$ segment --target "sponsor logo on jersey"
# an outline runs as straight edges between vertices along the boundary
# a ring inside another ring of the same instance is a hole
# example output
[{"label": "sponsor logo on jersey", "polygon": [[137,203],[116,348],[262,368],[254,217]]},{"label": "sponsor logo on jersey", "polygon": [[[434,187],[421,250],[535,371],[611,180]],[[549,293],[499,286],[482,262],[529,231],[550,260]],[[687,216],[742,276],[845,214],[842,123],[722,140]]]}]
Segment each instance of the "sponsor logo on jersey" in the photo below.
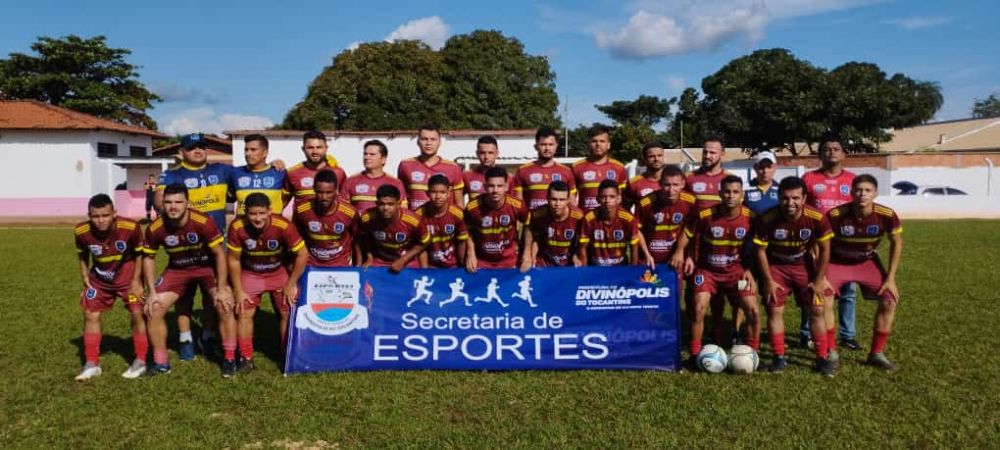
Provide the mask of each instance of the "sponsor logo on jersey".
[{"label": "sponsor logo on jersey", "polygon": [[551,226],[547,228],[547,235],[550,239],[551,238],[555,236],[555,229]]},{"label": "sponsor logo on jersey", "polygon": [[826,191],[826,185],[821,183],[819,184],[814,184],[813,189],[817,194],[822,193]]},{"label": "sponsor logo on jersey", "polygon": [[267,248],[272,251],[276,250],[279,248],[280,244],[278,240],[277,240],[272,239],[267,241]]},{"label": "sponsor logo on jersey", "polygon": [[870,236],[875,236],[879,234],[880,228],[878,225],[869,225],[866,230],[867,234]]},{"label": "sponsor logo on jersey", "polygon": [[583,177],[585,181],[594,181],[596,178],[596,172],[592,171],[586,171],[583,173]]},{"label": "sponsor logo on jersey", "polygon": [[706,191],[707,186],[705,182],[700,182],[700,181],[692,184],[692,191],[696,193],[702,193]]},{"label": "sponsor logo on jersey", "polygon": [[186,178],[184,181],[185,186],[189,189],[193,189],[198,187],[199,186],[199,182],[197,178]]},{"label": "sponsor logo on jersey", "polygon": [[746,232],[747,232],[746,228],[740,227],[739,227],[735,229],[735,237],[738,239],[742,239],[746,236]]},{"label": "sponsor logo on jersey", "polygon": [[493,224],[492,216],[484,216],[482,219],[481,223],[481,227],[491,227]]},{"label": "sponsor logo on jersey", "polygon": [[248,250],[252,250],[256,249],[257,245],[257,241],[254,239],[247,239],[246,242],[246,246]]},{"label": "sponsor logo on jersey", "polygon": [[199,238],[198,239],[198,234],[194,232],[190,232],[186,234],[186,238],[189,243],[193,244],[198,242]]},{"label": "sponsor logo on jersey", "polygon": [[312,177],[306,177],[301,180],[301,184],[303,188],[312,188],[314,184],[314,178]]},{"label": "sponsor logo on jersey", "polygon": [[470,190],[475,191],[479,191],[483,190],[483,183],[477,180],[474,180],[470,182]]},{"label": "sponsor logo on jersey", "polygon": [[319,232],[322,230],[322,226],[321,222],[317,221],[309,221],[308,224],[308,229],[312,232]]},{"label": "sponsor logo on jersey", "polygon": [[562,178],[561,174],[556,173],[551,175],[551,180],[554,181],[561,181],[562,179]]},{"label": "sponsor logo on jersey", "polygon": [[373,234],[376,240],[383,241],[385,241],[387,237],[385,232],[383,231],[375,231]]},{"label": "sponsor logo on jersey", "polygon": [[506,215],[501,215],[499,218],[499,223],[501,226],[505,226],[509,225],[511,220],[510,216],[505,214]]},{"label": "sponsor logo on jersey", "polygon": [[164,241],[166,245],[171,246],[175,246],[179,244],[179,238],[175,235],[169,235],[165,237]]},{"label": "sponsor logo on jersey", "polygon": [[710,231],[711,231],[713,237],[718,238],[724,237],[723,236],[725,231],[722,227],[718,226],[713,226],[715,227],[711,227]]},{"label": "sponsor logo on jersey", "polygon": [[788,239],[787,238],[788,234],[788,230],[781,228],[775,230],[774,235],[775,239],[782,240]]},{"label": "sponsor logo on jersey", "polygon": [[125,241],[121,240],[117,240],[115,243],[115,247],[118,252],[124,252],[127,248],[127,244]]},{"label": "sponsor logo on jersey", "polygon": [[102,255],[103,251],[102,246],[100,245],[89,245],[89,250],[92,255],[97,256],[98,256]]},{"label": "sponsor logo on jersey", "polygon": [[641,190],[640,191],[640,197],[643,197],[653,192],[655,190],[651,188],[645,188]]},{"label": "sponsor logo on jersey", "polygon": [[604,240],[605,235],[603,230],[597,229],[599,230],[594,230],[594,239],[600,241]]},{"label": "sponsor logo on jersey", "polygon": [[800,239],[804,241],[809,239],[811,237],[812,231],[813,230],[804,228],[799,230],[799,235]]},{"label": "sponsor logo on jersey", "polygon": [[395,241],[399,243],[402,243],[406,241],[406,233],[402,232],[396,232],[395,235]]},{"label": "sponsor logo on jersey", "polygon": [[662,224],[665,218],[665,214],[661,212],[659,212],[654,215],[654,219],[657,224]]},{"label": "sponsor logo on jersey", "polygon": [[357,193],[359,193],[363,194],[369,192],[369,185],[365,184],[360,184],[355,187]]},{"label": "sponsor logo on jersey", "polygon": [[411,177],[413,181],[418,182],[422,182],[425,178],[425,174],[422,172],[416,171],[411,174]]},{"label": "sponsor logo on jersey", "polygon": [[758,191],[751,191],[747,193],[747,197],[749,201],[754,202],[759,201],[761,198],[761,193]]},{"label": "sponsor logo on jersey", "polygon": [[841,233],[845,236],[852,236],[855,234],[855,230],[853,226],[851,225],[845,225],[841,227]]},{"label": "sponsor logo on jersey", "polygon": [[251,180],[249,176],[243,176],[238,178],[237,183],[239,188],[245,188],[249,186]]},{"label": "sponsor logo on jersey", "polygon": [[529,175],[529,181],[533,183],[538,183],[542,181],[543,179],[543,175],[539,173],[533,173]]},{"label": "sponsor logo on jersey", "polygon": [[614,231],[613,229],[613,234],[614,240],[618,241],[622,241],[624,238],[624,230],[619,229],[615,229]]},{"label": "sponsor logo on jersey", "polygon": [[345,224],[341,222],[336,222],[334,225],[333,229],[335,233],[339,234],[344,232],[345,228]]}]

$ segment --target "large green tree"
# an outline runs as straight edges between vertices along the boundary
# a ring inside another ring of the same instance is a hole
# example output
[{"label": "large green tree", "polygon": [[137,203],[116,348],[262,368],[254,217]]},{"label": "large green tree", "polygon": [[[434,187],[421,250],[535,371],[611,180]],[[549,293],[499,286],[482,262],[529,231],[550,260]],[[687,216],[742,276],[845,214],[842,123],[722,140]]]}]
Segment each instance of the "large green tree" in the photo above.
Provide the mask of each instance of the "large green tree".
[{"label": "large green tree", "polygon": [[641,151],[644,145],[657,140],[657,134],[653,127],[670,117],[670,107],[677,102],[677,98],[665,99],[654,96],[642,95],[634,100],[619,100],[607,105],[595,105],[595,107],[613,121],[614,127],[611,134],[612,150],[612,156],[624,161],[641,158]]},{"label": "large green tree", "polygon": [[138,66],[130,64],[124,58],[131,53],[130,49],[109,47],[104,35],[87,39],[72,35],[61,38],[42,37],[30,47],[36,54],[10,53],[8,59],[0,60],[0,97],[10,99],[33,99],[111,120],[156,130],[156,123],[147,113],[160,98],[139,81]]},{"label": "large green tree", "polygon": [[996,94],[992,94],[985,99],[976,99],[971,112],[974,118],[981,118],[1000,117],[1000,97]]}]

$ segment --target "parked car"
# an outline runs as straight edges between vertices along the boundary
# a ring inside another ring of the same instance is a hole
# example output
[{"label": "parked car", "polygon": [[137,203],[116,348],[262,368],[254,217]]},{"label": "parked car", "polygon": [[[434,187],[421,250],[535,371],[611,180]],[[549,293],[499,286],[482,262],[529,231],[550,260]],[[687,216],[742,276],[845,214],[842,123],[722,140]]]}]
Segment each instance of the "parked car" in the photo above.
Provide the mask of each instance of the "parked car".
[{"label": "parked car", "polygon": [[891,186],[899,191],[895,195],[922,195],[927,196],[950,195],[968,195],[967,193],[959,189],[948,186],[919,186],[911,182],[905,181],[900,181]]}]

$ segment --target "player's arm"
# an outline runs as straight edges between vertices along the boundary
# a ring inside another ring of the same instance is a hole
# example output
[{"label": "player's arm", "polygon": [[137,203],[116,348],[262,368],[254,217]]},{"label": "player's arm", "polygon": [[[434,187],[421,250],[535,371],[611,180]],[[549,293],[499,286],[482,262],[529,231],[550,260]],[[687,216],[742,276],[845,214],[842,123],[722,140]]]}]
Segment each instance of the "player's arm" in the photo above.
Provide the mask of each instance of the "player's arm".
[{"label": "player's arm", "polygon": [[220,240],[215,246],[210,247],[215,261],[215,266],[217,285],[214,293],[210,292],[215,298],[215,301],[224,303],[228,308],[232,308],[234,303],[232,292],[229,287],[228,278],[228,259]]},{"label": "player's arm", "polygon": [[464,208],[465,204],[464,197],[465,196],[464,192],[464,188],[460,189],[453,190],[453,196],[455,205],[460,208]]},{"label": "player's arm", "polygon": [[367,240],[366,236],[362,235],[353,241],[353,256],[354,266],[364,268],[368,268],[372,263],[373,256],[371,252],[364,252],[365,245],[364,244]]},{"label": "player's arm", "polygon": [[286,284],[284,288],[285,299],[289,306],[293,306],[296,302],[298,295],[298,284],[300,279],[304,272],[308,262],[309,257],[309,253],[303,241],[295,251],[295,259]]},{"label": "player's arm", "polygon": [[[655,270],[655,263],[654,259],[649,250],[648,245],[642,233],[638,233],[638,246],[642,253],[643,257],[647,263],[651,270]],[[638,261],[634,263],[634,264],[638,264]]]},{"label": "player's arm", "polygon": [[476,245],[472,237],[471,232],[466,247],[465,267],[468,273],[476,273],[478,264],[478,260],[475,253],[475,247]]},{"label": "player's arm", "polygon": [[530,228],[528,228],[523,230],[522,246],[523,254],[520,269],[521,272],[527,272],[534,264],[537,253],[537,248]]},{"label": "player's arm", "polygon": [[401,272],[414,258],[418,258],[424,251],[427,244],[426,242],[421,242],[414,245],[401,257],[395,260],[390,267],[390,271],[396,273]]},{"label": "player's arm", "polygon": [[822,293],[831,288],[826,277],[830,259],[831,251],[832,239],[823,239],[815,243],[814,248],[816,249],[815,266],[815,277],[813,281],[813,287],[816,293]]},{"label": "player's arm", "polygon": [[672,253],[669,264],[677,273],[685,275],[690,275],[690,271],[686,263],[689,259],[686,256],[686,250],[690,241],[687,229],[686,229],[680,233]]},{"label": "player's arm", "polygon": [[144,288],[143,280],[142,276],[143,272],[143,264],[144,256],[139,252],[135,257],[135,261],[132,267],[133,272],[132,273],[129,296],[135,296],[139,298],[146,299],[146,294]]},{"label": "player's arm", "polygon": [[761,292],[765,304],[771,304],[778,298],[778,291],[777,286],[771,275],[769,263],[767,259],[767,247],[764,245],[757,245],[755,253],[755,257],[761,278]]},{"label": "player's arm", "polygon": [[230,247],[230,251],[226,255],[229,280],[233,290],[233,294],[236,305],[242,306],[244,302],[249,300],[249,297],[243,288],[241,274],[242,276],[241,257],[241,248],[235,247]]},{"label": "player's arm", "polygon": [[417,259],[420,267],[421,268],[425,269],[430,267],[427,252],[421,252]]},{"label": "player's arm", "polygon": [[81,278],[83,284],[86,288],[91,289],[93,288],[90,281],[89,276],[89,263],[90,255],[88,252],[84,252],[80,251],[78,255],[79,266]]},{"label": "player's arm", "polygon": [[897,285],[895,280],[901,259],[903,243],[901,233],[891,233],[889,236],[889,264],[885,279],[877,294],[888,291],[897,303],[900,299]]},{"label": "player's arm", "polygon": [[154,250],[145,249],[146,254],[142,259],[142,263],[143,267],[141,271],[146,286],[147,296],[149,300],[146,303],[144,309],[146,314],[150,315],[157,304],[159,304],[159,299],[157,294],[155,281],[156,265],[155,259],[156,255]]}]

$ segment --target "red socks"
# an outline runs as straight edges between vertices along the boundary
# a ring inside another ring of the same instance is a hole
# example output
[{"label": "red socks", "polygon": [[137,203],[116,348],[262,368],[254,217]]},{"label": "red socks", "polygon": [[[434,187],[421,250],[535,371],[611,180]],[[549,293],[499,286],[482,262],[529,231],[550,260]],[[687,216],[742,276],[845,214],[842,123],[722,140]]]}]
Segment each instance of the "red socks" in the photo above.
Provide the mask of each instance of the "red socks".
[{"label": "red socks", "polygon": [[872,348],[871,353],[873,354],[882,353],[885,349],[890,333],[888,332],[882,332],[874,329],[873,333],[872,344]]},{"label": "red socks", "polygon": [[690,354],[695,357],[699,354],[702,349],[702,343],[700,338],[696,339],[692,338],[690,344]]},{"label": "red socks", "polygon": [[169,358],[168,353],[166,349],[158,349],[154,348],[153,353],[154,363],[158,365],[167,365],[169,362]]},{"label": "red socks", "polygon": [[224,359],[228,361],[235,360],[236,351],[237,347],[237,339],[226,339],[222,341],[222,345],[224,352]]},{"label": "red socks", "polygon": [[814,339],[814,349],[816,354],[819,359],[826,359],[829,355],[828,347],[827,343],[827,339]]},{"label": "red socks", "polygon": [[785,356],[785,337],[784,333],[776,333],[771,335],[771,341],[772,349],[775,355],[781,356]]},{"label": "red socks", "polygon": [[85,333],[83,334],[84,354],[86,362],[91,363],[95,365],[99,364],[100,346],[102,335],[101,333]]},{"label": "red socks", "polygon": [[144,333],[133,333],[132,337],[133,341],[133,345],[135,354],[135,358],[142,361],[146,361],[148,352],[149,345],[148,336]]},{"label": "red socks", "polygon": [[247,360],[252,359],[253,355],[253,337],[244,337],[239,339],[239,346],[240,354],[242,358]]},{"label": "red socks", "polygon": [[[759,350],[760,344],[759,338],[747,337],[745,341],[748,346],[752,348],[755,352]],[[782,337],[782,355],[784,352],[784,345],[783,334]]]},{"label": "red socks", "polygon": [[826,335],[827,343],[827,347],[828,351],[836,351],[837,346],[836,342],[836,338],[837,330],[835,326],[834,328],[828,329]]}]

